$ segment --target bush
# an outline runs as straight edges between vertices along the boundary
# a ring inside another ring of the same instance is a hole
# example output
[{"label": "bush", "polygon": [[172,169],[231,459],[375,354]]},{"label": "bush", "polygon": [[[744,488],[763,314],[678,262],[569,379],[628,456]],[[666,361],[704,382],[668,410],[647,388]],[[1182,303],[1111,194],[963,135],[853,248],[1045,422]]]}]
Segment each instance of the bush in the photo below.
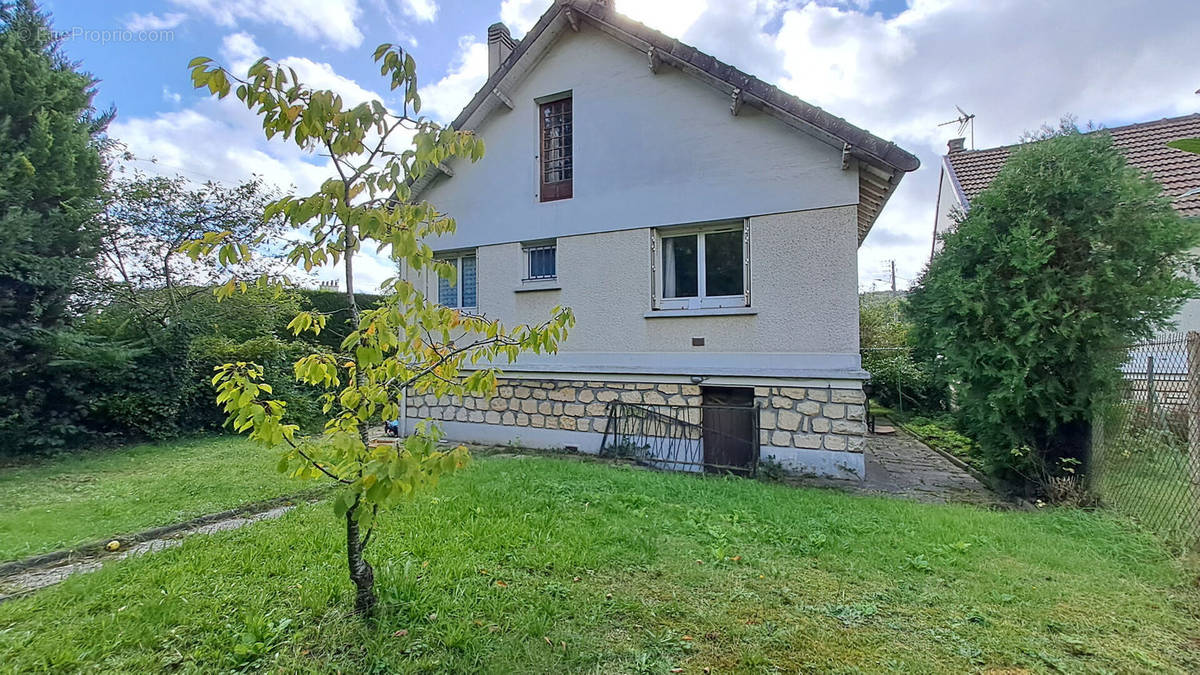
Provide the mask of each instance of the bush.
[{"label": "bush", "polygon": [[926,444],[953,455],[977,467],[982,468],[977,455],[974,442],[968,437],[958,432],[954,426],[954,422],[946,417],[942,417],[934,419],[918,416],[912,418],[905,423],[905,427],[921,438]]},{"label": "bush", "polygon": [[272,387],[275,398],[287,402],[287,413],[292,423],[299,424],[304,431],[317,431],[324,420],[317,390],[296,382],[292,365],[301,357],[312,352],[311,348],[296,341],[286,342],[273,336],[261,336],[241,343],[224,337],[202,337],[192,342],[189,360],[193,376],[192,381],[199,385],[190,390],[183,417],[188,426],[215,429],[223,426],[225,417],[213,402],[216,393],[209,383],[216,366],[242,361],[257,363],[264,367],[264,381]]},{"label": "bush", "polygon": [[888,407],[919,410],[929,412],[947,410],[949,405],[949,389],[944,378],[938,373],[936,360],[919,358],[911,339],[912,324],[905,314],[905,303],[904,299],[888,296],[882,299],[867,293],[860,300],[860,342],[862,350],[862,366],[871,376],[872,398]]},{"label": "bush", "polygon": [[210,383],[214,366],[233,361],[254,361],[264,366],[268,382],[289,406],[289,417],[308,430],[314,428],[321,408],[313,392],[295,383],[291,363],[309,349],[283,329],[299,307],[297,298],[253,289],[218,303],[209,289],[195,289],[173,308],[164,321],[146,320],[141,308],[162,306],[161,291],[153,290],[130,295],[132,300],[113,302],[96,310],[84,320],[76,343],[64,346],[60,367],[68,370],[77,388],[74,399],[81,412],[79,424],[72,437],[72,445],[79,446],[105,441],[161,440],[192,432],[220,430],[225,419],[213,402],[215,393]]},{"label": "bush", "polygon": [[[349,323],[350,315],[346,295],[340,292],[317,290],[304,290],[300,292],[304,309],[331,315],[325,329],[316,337],[309,333],[305,333],[303,338],[324,346],[334,352],[340,351],[342,342],[351,331]],[[384,296],[364,293],[355,293],[355,302],[360,310],[375,308]]]},{"label": "bush", "polygon": [[1196,271],[1198,259],[1188,251],[1200,243],[1200,223],[1183,220],[1163,195],[1161,186],[1129,166],[1106,133],[1081,134],[1071,126],[1044,139],[1015,149],[995,181],[971,203],[971,210],[952,231],[909,297],[919,351],[944,356],[945,368],[954,381],[963,428],[976,442],[994,473],[1034,488],[1046,485],[1050,477],[1071,473],[1087,458],[1096,406],[1112,396],[1120,380],[1118,368],[1129,346],[1165,326],[1187,298],[1196,296],[1198,288],[1187,273]]}]

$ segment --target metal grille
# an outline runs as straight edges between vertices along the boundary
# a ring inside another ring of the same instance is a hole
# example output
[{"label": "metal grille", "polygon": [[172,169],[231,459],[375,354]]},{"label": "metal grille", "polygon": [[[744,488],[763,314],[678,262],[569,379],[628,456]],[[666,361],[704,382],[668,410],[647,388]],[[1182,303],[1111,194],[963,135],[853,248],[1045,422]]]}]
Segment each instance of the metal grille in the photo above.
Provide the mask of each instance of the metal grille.
[{"label": "metal grille", "polygon": [[1140,523],[1173,541],[1189,547],[1200,545],[1200,333],[1166,335],[1133,348],[1122,368],[1123,386],[1119,397],[1100,413],[1094,432],[1091,462],[1090,487],[1105,505],[1136,518]]},{"label": "metal grille", "polygon": [[[600,452],[602,456],[631,459],[641,464],[664,470],[731,472],[743,475],[756,475],[759,456],[759,410],[757,406],[719,406],[715,405],[683,406],[633,404],[614,401],[608,404],[607,422]],[[741,456],[744,461],[728,461]]]},{"label": "metal grille", "polygon": [[573,140],[572,102],[570,98],[566,98],[541,105],[541,182],[546,185],[572,181],[573,171],[572,140]]},{"label": "metal grille", "polygon": [[525,280],[539,280],[556,278],[556,244],[540,246],[530,246],[525,248],[526,262],[527,260]]}]

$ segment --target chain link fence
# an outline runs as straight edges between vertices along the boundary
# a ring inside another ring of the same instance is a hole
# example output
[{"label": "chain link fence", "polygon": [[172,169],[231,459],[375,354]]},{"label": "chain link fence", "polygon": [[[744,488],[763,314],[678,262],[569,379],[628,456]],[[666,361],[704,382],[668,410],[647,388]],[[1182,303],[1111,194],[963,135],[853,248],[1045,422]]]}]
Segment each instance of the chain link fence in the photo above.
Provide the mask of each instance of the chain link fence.
[{"label": "chain link fence", "polygon": [[1173,542],[1189,547],[1200,546],[1200,333],[1166,334],[1132,349],[1122,368],[1123,386],[1119,396],[1099,414],[1093,432],[1089,488],[1104,506],[1125,514]]}]

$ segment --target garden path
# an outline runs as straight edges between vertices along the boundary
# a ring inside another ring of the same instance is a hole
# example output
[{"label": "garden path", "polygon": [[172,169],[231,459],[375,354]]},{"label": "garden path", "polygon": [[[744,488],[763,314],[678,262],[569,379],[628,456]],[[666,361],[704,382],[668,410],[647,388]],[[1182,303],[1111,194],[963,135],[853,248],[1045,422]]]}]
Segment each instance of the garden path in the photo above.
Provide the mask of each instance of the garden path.
[{"label": "garden path", "polygon": [[[866,478],[860,486],[867,491],[895,495],[932,503],[969,503],[986,506],[1008,506],[1012,505],[965,469],[928,446],[898,426],[891,434],[869,434],[865,455],[866,465]],[[881,419],[877,429],[888,421]]]},{"label": "garden path", "polygon": [[872,433],[868,435],[864,454],[866,477],[861,481],[838,480],[807,477],[787,480],[791,484],[834,488],[849,492],[893,496],[929,503],[965,503],[998,508],[1011,508],[1016,505],[995,492],[968,471],[925,444],[901,428],[892,426],[888,420],[879,417],[876,430],[892,429],[891,433]]}]

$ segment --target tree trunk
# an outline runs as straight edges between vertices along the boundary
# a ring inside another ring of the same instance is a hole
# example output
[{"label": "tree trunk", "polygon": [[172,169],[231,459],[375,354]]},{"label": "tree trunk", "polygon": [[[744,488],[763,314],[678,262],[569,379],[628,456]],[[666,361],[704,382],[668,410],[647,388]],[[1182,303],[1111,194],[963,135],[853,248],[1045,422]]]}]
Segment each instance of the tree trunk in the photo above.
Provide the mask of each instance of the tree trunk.
[{"label": "tree trunk", "polygon": [[373,590],[374,580],[373,568],[364,557],[364,543],[359,534],[359,528],[355,517],[357,509],[357,505],[346,513],[347,551],[347,559],[350,577],[356,588],[355,608],[357,613],[366,616],[372,613],[376,602],[376,598]]}]

